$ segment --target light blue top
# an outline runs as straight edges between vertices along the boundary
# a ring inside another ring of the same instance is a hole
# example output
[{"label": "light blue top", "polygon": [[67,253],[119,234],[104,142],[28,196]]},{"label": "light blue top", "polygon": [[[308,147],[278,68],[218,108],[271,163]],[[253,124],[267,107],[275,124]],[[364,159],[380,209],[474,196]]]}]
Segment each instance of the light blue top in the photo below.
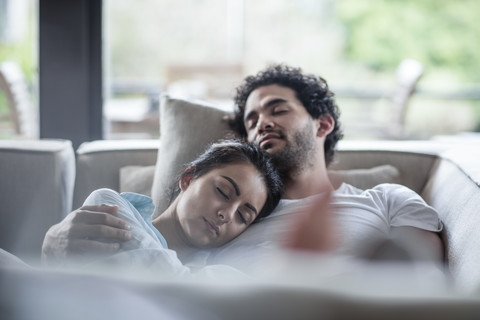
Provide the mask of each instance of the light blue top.
[{"label": "light blue top", "polygon": [[125,192],[120,194],[121,197],[129,202],[132,210],[132,214],[135,214],[135,210],[141,217],[145,222],[147,227],[152,230],[159,240],[164,248],[168,248],[166,240],[160,232],[153,226],[152,221],[152,216],[154,212],[155,207],[151,198],[147,196],[141,194],[130,192]]},{"label": "light blue top", "polygon": [[147,196],[135,193],[128,192],[120,194],[113,190],[105,188],[93,191],[85,201],[83,205],[98,205],[102,204],[118,206],[117,216],[129,224],[131,228],[130,231],[132,236],[131,240],[121,243],[120,251],[134,250],[139,249],[168,249],[167,241],[157,229],[152,225],[152,217],[155,207],[151,198]]}]

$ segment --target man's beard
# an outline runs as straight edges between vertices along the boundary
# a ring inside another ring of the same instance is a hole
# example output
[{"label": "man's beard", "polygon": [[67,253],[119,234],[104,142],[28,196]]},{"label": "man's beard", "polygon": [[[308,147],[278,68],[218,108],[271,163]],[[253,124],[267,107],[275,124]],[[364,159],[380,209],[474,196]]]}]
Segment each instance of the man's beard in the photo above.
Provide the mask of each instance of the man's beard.
[{"label": "man's beard", "polygon": [[301,172],[312,166],[313,166],[314,157],[315,151],[316,153],[315,139],[312,134],[313,130],[312,128],[313,124],[309,121],[303,128],[295,132],[293,136],[293,141],[287,140],[283,149],[276,152],[271,153],[272,160],[280,174],[284,179]]}]

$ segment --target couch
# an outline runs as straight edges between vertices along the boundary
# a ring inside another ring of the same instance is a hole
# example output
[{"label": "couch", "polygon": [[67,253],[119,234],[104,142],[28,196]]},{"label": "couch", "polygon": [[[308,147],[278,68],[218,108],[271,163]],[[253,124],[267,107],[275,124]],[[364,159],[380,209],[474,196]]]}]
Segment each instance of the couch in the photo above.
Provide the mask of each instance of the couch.
[{"label": "couch", "polygon": [[[382,265],[360,264],[341,275],[330,278],[319,276],[323,267],[312,264],[301,266],[309,277],[302,277],[297,281],[283,277],[281,273],[258,281],[212,283],[175,281],[163,278],[135,281],[110,277],[99,279],[98,275],[60,273],[49,270],[2,270],[9,275],[7,284],[17,286],[19,293],[30,292],[24,278],[48,290],[59,289],[72,293],[72,299],[79,299],[96,307],[100,316],[103,312],[112,316],[113,299],[100,306],[92,296],[73,293],[71,287],[78,285],[109,294],[115,291],[119,302],[123,300],[125,308],[133,307],[132,295],[144,306],[145,318],[152,316],[146,311],[171,312],[171,305],[186,304],[192,308],[175,318],[190,318],[194,314],[200,319],[206,310],[205,318],[242,319],[249,317],[260,319],[342,319],[359,318],[374,319],[395,318],[477,319],[480,315],[480,217],[478,210],[480,206],[480,140],[474,135],[460,135],[423,141],[341,141],[334,162],[330,168],[331,178],[365,188],[384,182],[401,183],[416,191],[431,205],[437,209],[444,224],[442,236],[446,246],[446,266],[449,277],[445,283],[431,285],[428,272],[418,265]],[[133,191],[151,195],[160,211],[167,205],[168,197],[166,192],[185,163],[193,159],[209,143],[230,134],[225,121],[226,112],[202,102],[185,100],[164,96],[160,105],[160,140],[93,141],[82,144],[76,151],[76,160],[68,142],[55,141],[63,146],[59,149],[51,148],[48,141],[0,144],[0,160],[2,176],[8,176],[9,180],[2,179],[0,193],[3,205],[0,227],[2,231],[0,247],[22,258],[28,253],[39,254],[41,234],[50,225],[58,221],[72,209],[79,207],[90,192],[103,186],[120,191]],[[17,302],[16,312],[27,302]],[[128,319],[127,312],[116,317]],[[13,145],[23,145],[17,152]],[[39,149],[45,149],[45,153],[38,156]],[[52,294],[52,299],[59,299],[58,294]],[[82,308],[79,314],[89,314]],[[71,169],[75,167],[75,180]],[[42,281],[46,277],[52,281]]]},{"label": "couch", "polygon": [[70,141],[49,139],[38,141],[20,140],[16,141],[0,140],[0,201],[2,205],[0,220],[0,248],[6,250],[34,263],[39,259],[42,240],[49,227],[63,218],[71,209],[75,176],[75,155]]}]

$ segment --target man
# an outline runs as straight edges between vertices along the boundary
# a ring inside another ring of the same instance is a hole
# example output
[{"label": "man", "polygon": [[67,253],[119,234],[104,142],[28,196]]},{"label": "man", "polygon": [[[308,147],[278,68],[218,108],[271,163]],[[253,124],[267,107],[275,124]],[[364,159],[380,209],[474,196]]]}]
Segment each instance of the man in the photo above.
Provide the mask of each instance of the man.
[{"label": "man", "polygon": [[[335,250],[339,253],[357,257],[376,259],[425,259],[440,261],[443,257],[443,245],[437,233],[442,227],[436,212],[411,190],[399,185],[385,184],[363,191],[346,184],[334,187],[328,176],[327,167],[333,159],[335,145],[342,136],[338,119],[339,113],[333,95],[324,79],[303,73],[300,69],[282,65],[273,65],[248,78],[238,87],[235,99],[236,109],[235,116],[231,124],[235,131],[250,142],[257,143],[271,155],[284,180],[285,186],[284,199],[271,216],[260,223],[249,228],[243,235],[211,254],[208,263],[228,263],[247,268],[253,262],[239,252],[254,247],[258,257],[267,256],[267,249],[282,246],[320,251]],[[314,199],[316,194],[327,194],[333,208],[329,211],[325,198]],[[292,218],[300,214],[308,216],[299,222]]]},{"label": "man", "polygon": [[[327,167],[333,158],[335,145],[342,136],[338,119],[339,112],[327,83],[321,78],[303,73],[300,69],[282,65],[273,65],[246,79],[237,89],[235,101],[237,107],[231,127],[249,142],[257,143],[272,156],[285,181],[284,200],[270,217],[248,229],[245,233],[223,248],[209,254],[205,261],[209,263],[231,262],[235,266],[243,264],[247,268],[249,263],[238,252],[250,248],[257,248],[260,255],[280,245],[298,249],[323,250],[337,250],[343,254],[378,259],[400,247],[396,244],[392,246],[390,240],[398,237],[401,248],[404,242],[414,238],[418,254],[407,252],[407,256],[412,255],[440,261],[443,256],[443,245],[437,233],[442,227],[436,212],[411,190],[398,185],[383,185],[364,191],[345,184],[334,186],[328,178]],[[101,251],[113,252],[118,249],[118,243],[103,243],[87,240],[91,237],[122,241],[129,239],[128,226],[113,215],[115,208],[107,206],[83,207],[71,213],[66,219],[48,230],[43,247],[43,257],[47,262],[84,251]],[[311,220],[294,219],[298,212]],[[236,257],[240,257],[240,264],[235,262]],[[317,194],[325,195],[318,199]],[[402,250],[398,251],[404,257]]]}]

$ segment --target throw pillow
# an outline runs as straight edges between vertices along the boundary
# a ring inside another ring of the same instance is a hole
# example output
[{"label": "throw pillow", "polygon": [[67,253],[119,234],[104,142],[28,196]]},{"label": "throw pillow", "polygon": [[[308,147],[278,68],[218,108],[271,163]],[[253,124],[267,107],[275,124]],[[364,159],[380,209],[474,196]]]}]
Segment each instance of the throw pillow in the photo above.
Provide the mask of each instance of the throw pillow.
[{"label": "throw pillow", "polygon": [[156,214],[162,212],[168,206],[168,202],[170,198],[170,192],[174,182],[181,172],[185,169],[185,165],[194,159],[205,150],[208,145],[233,133],[229,129],[228,124],[224,119],[229,113],[203,102],[189,101],[164,95],[162,98],[160,108],[160,143],[152,189],[152,197],[156,206]]},{"label": "throw pillow", "polygon": [[350,184],[360,189],[368,189],[382,183],[397,183],[400,175],[398,168],[391,165],[382,165],[366,169],[333,170],[328,171],[329,177],[333,185],[337,188],[343,182]]}]

